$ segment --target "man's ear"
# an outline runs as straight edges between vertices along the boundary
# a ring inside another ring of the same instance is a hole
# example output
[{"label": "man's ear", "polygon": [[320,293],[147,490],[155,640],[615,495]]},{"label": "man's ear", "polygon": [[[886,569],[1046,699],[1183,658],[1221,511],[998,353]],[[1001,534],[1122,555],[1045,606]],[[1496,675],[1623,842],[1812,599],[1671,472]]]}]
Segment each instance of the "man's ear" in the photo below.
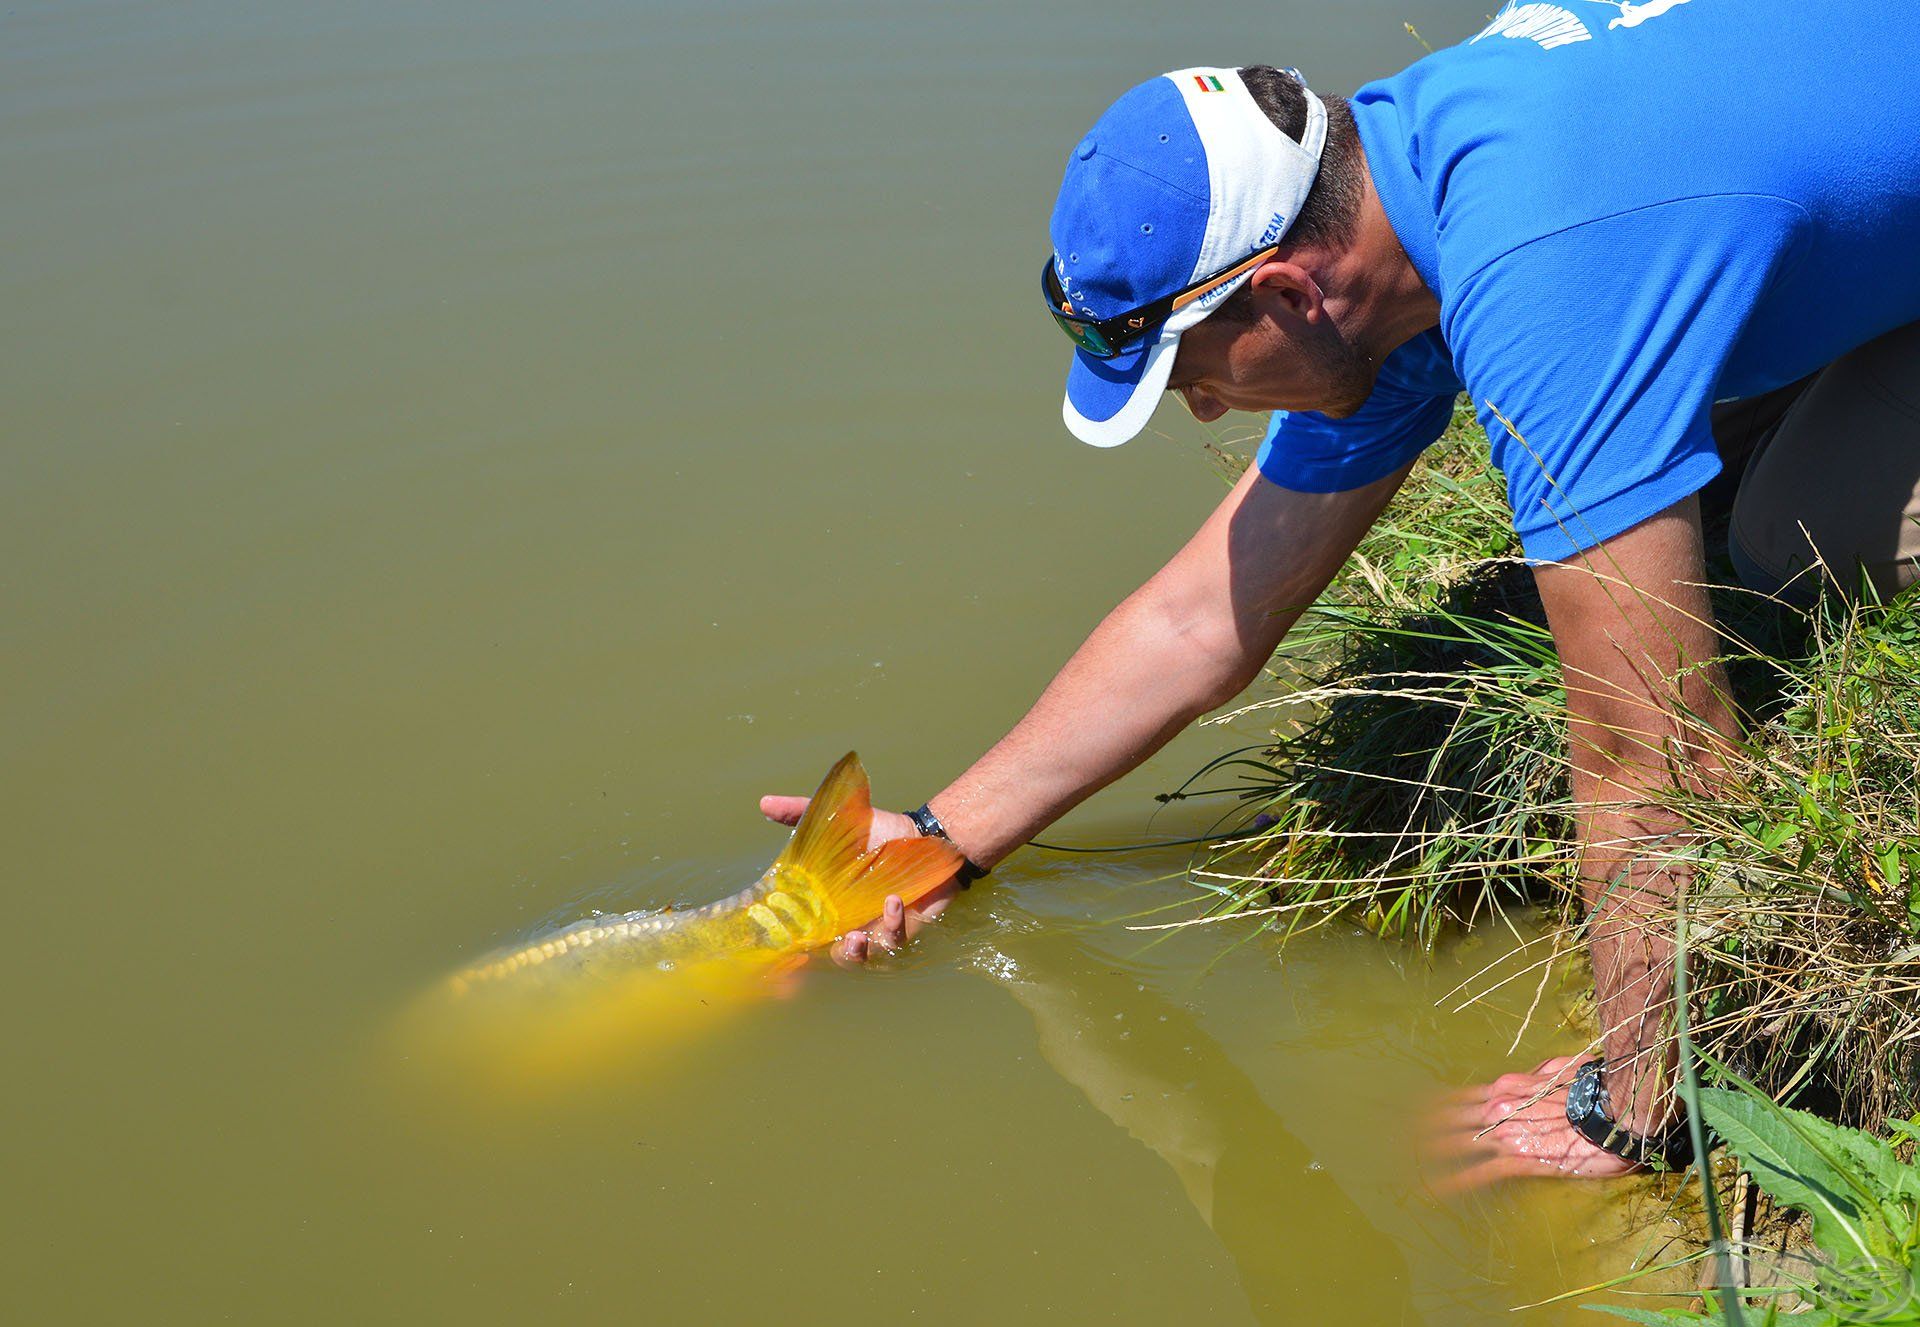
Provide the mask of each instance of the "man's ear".
[{"label": "man's ear", "polygon": [[1311,272],[1296,262],[1277,257],[1259,265],[1248,280],[1254,289],[1256,300],[1263,303],[1276,302],[1291,316],[1310,322],[1318,320],[1322,315],[1325,296]]}]

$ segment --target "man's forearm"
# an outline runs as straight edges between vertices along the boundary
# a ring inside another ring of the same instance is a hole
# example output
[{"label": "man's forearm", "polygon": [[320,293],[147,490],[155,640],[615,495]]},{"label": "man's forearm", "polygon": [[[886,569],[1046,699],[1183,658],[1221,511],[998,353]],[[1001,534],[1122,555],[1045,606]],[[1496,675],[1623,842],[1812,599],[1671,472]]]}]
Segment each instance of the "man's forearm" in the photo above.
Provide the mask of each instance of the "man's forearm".
[{"label": "man's forearm", "polygon": [[1602,1054],[1606,1063],[1612,1108],[1618,1120],[1639,1132],[1649,1132],[1671,1112],[1674,1064],[1673,1021],[1674,907],[1685,867],[1674,862],[1671,839],[1643,816],[1604,808],[1587,819],[1587,845],[1583,863],[1589,905],[1588,936]]},{"label": "man's forearm", "polygon": [[1302,610],[1318,597],[1404,479],[1405,469],[1361,489],[1339,494],[1304,494],[1280,488],[1249,472],[1186,545],[1154,578],[1107,616],[1012,731],[932,801],[933,808],[959,845],[980,865],[989,867],[1095,791],[1137,766],[1198,715],[1225,703],[1249,685]]},{"label": "man's forearm", "polygon": [[933,800],[935,811],[973,861],[989,867],[1088,796],[1136,767],[1194,719],[1234,697],[1257,673],[1272,647],[1264,642],[1203,645],[1151,583],[1117,607],[1084,642],[1022,720],[987,753]]},{"label": "man's forearm", "polygon": [[1723,775],[1736,724],[1723,672],[1712,663],[1719,645],[1708,598],[1697,503],[1689,498],[1607,542],[1592,554],[1536,571],[1563,666],[1567,695],[1574,798],[1581,811],[1582,883],[1586,896],[1597,1008],[1614,1117],[1641,1133],[1664,1122],[1672,1110],[1674,899],[1687,880],[1682,799],[1707,793]]}]

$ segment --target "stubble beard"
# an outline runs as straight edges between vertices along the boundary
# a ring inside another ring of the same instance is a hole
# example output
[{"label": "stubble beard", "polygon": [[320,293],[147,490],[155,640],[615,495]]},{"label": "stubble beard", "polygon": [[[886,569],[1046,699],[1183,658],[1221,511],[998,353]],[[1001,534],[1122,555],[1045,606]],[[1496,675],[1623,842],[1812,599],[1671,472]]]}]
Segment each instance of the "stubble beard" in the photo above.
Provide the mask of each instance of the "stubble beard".
[{"label": "stubble beard", "polygon": [[1325,384],[1328,404],[1319,408],[1320,413],[1331,419],[1343,419],[1352,416],[1363,406],[1371,394],[1377,375],[1377,364],[1341,334],[1315,344],[1312,354],[1316,362],[1315,367]]}]

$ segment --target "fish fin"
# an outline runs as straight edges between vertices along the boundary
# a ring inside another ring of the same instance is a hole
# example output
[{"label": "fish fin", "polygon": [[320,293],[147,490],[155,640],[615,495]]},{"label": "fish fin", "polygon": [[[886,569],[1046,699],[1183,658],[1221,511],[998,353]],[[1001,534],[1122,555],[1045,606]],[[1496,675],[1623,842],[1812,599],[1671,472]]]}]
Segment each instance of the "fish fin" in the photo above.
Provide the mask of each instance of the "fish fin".
[{"label": "fish fin", "polygon": [[833,767],[814,795],[791,840],[775,862],[774,869],[801,876],[832,905],[841,930],[862,926],[881,914],[886,896],[896,893],[909,905],[954,874],[962,860],[957,849],[940,839],[907,839],[892,841],[871,854],[866,849],[872,818],[868,778],[856,754],[850,752]]},{"label": "fish fin", "polygon": [[953,877],[962,863],[962,855],[952,844],[941,838],[913,838],[890,841],[871,856],[865,870],[839,891],[829,891],[843,930],[864,926],[881,915],[888,895],[897,895],[910,907],[926,894]]},{"label": "fish fin", "polygon": [[781,999],[788,999],[797,995],[803,987],[798,975],[810,962],[812,955],[807,951],[799,951],[785,956],[771,967],[763,979],[775,997]]},{"label": "fish fin", "polygon": [[850,878],[863,870],[872,819],[868,779],[856,753],[850,752],[833,766],[811,799],[791,839],[775,861],[773,870],[801,871],[817,885],[825,889],[830,880]]}]

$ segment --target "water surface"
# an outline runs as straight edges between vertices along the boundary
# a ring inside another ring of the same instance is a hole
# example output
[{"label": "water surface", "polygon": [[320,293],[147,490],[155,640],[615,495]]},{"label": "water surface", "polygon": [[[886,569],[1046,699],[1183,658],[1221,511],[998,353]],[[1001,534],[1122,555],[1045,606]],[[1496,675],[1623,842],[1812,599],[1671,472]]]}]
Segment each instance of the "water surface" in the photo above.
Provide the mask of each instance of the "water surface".
[{"label": "water surface", "polygon": [[[1119,89],[1168,65],[1253,57],[1302,66],[1322,89],[1347,89],[1418,56],[1403,20],[1440,42],[1471,31],[1486,5],[1422,0],[1219,5],[1194,13],[1107,4],[689,3],[263,4],[19,4],[0,17],[0,464],[1,793],[11,902],[8,1285],[23,1322],[611,1321],[1167,1320],[1470,1323],[1574,1283],[1589,1253],[1590,1193],[1518,1193],[1451,1208],[1426,1196],[1406,1157],[1411,1100],[1568,1044],[1542,1025],[1508,1052],[1531,988],[1466,1015],[1435,1002],[1502,942],[1429,960],[1333,930],[1285,950],[1220,929],[1157,943],[1125,923],[1181,900],[1180,858],[1018,858],[890,971],[823,974],[653,1074],[628,1074],[522,1115],[408,1096],[380,1066],[381,1031],[415,990],[483,949],[588,911],[701,901],[744,884],[779,845],[752,809],[762,791],[804,791],[849,746],[861,749],[885,803],[922,799],[1007,725],[1104,610],[1173,551],[1223,491],[1196,425],[1172,415],[1116,453],[1080,448],[1057,423],[1065,345],[1033,305],[1061,155]],[[1155,814],[1150,797],[1249,731],[1195,733],[1057,831],[1072,841],[1187,833],[1201,812]]]}]

